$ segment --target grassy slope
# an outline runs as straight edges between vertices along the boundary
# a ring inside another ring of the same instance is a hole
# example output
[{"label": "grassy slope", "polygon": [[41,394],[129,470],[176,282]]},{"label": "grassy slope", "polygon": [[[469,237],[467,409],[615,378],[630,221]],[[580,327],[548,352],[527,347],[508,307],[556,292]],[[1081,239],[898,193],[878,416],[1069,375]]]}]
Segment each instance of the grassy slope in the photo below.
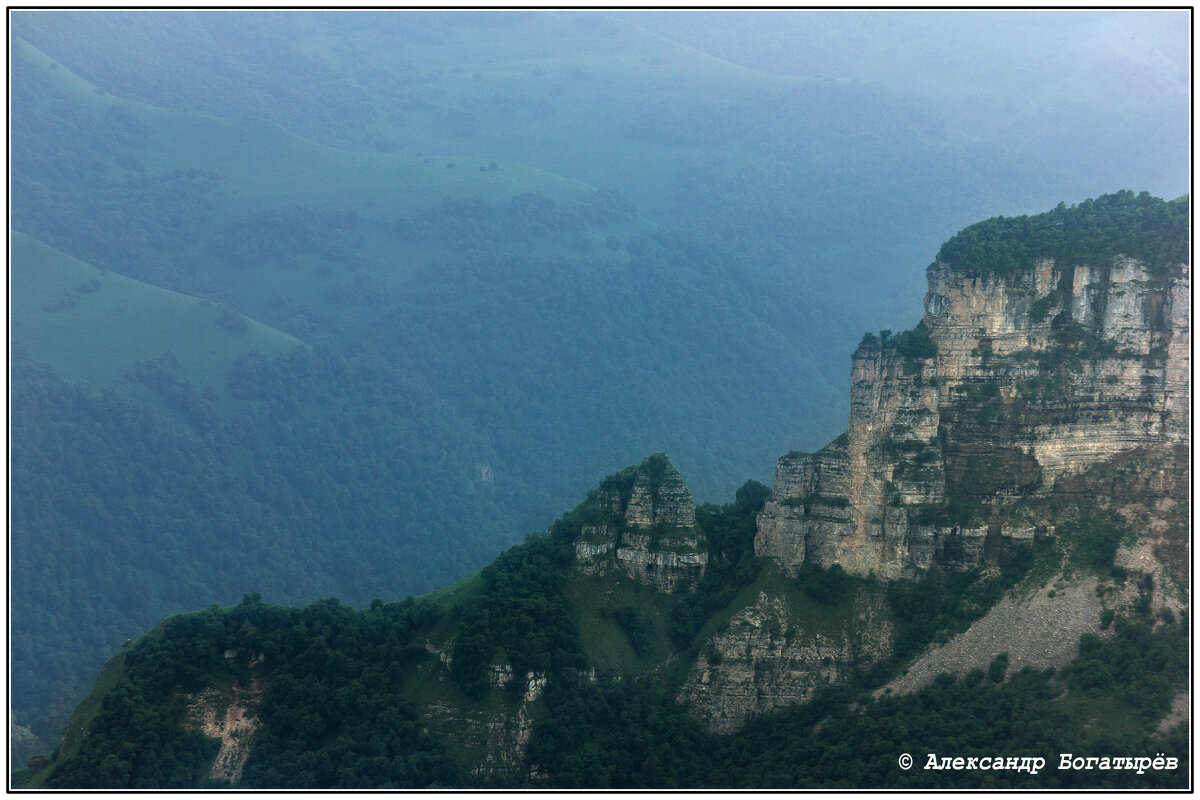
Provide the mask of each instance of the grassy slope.
[{"label": "grassy slope", "polygon": [[222,310],[210,302],[152,286],[87,264],[60,252],[16,230],[11,235],[10,278],[10,308],[14,341],[26,346],[37,360],[50,364],[67,379],[97,386],[115,385],[134,364],[171,351],[177,357],[180,375],[201,389],[209,385],[220,391],[224,385],[223,377],[235,357],[253,351],[279,355],[303,344],[295,337],[252,320],[245,320],[245,329],[236,330],[221,324]]},{"label": "grassy slope", "polygon": [[207,170],[221,176],[221,201],[214,212],[213,224],[229,223],[261,209],[301,203],[386,211],[392,214],[422,209],[444,197],[480,196],[485,200],[505,200],[518,193],[537,192],[560,202],[582,201],[596,190],[590,185],[521,164],[505,163],[497,171],[482,170],[492,159],[469,155],[474,148],[464,144],[464,151],[452,150],[432,158],[348,151],[319,144],[261,120],[224,118],[152,106],[107,94],[66,70],[20,38],[14,38],[14,59],[27,62],[21,66],[53,71],[56,87],[68,94],[72,103],[130,110],[146,127],[146,148],[139,154],[149,172],[183,169]]},{"label": "grassy slope", "polygon": [[[614,566],[603,576],[575,575],[568,588],[567,595],[573,606],[585,650],[596,669],[598,677],[645,673],[653,670],[670,657],[668,626],[671,603],[670,596],[632,580]],[[639,656],[630,645],[627,635],[613,619],[603,617],[600,611],[617,609],[622,607],[636,607],[651,631],[651,646],[644,656]]]},{"label": "grassy slope", "polygon": [[[49,88],[44,94],[90,114],[127,113],[138,120],[145,139],[135,152],[147,175],[199,169],[217,176],[209,214],[188,221],[201,237],[214,237],[257,212],[300,206],[352,210],[369,221],[360,250],[361,261],[377,278],[394,283],[404,279],[404,265],[426,254],[428,250],[409,246],[379,227],[395,217],[422,211],[445,197],[479,197],[486,201],[505,201],[517,194],[538,193],[560,203],[580,202],[596,192],[591,185],[517,163],[502,163],[490,171],[491,159],[468,154],[479,147],[461,143],[463,150],[432,157],[353,152],[321,145],[261,120],[224,118],[157,107],[108,94],[71,72],[20,38],[13,37],[13,68],[37,73]],[[296,274],[282,270],[234,270],[203,247],[192,253],[198,273],[207,277],[209,284],[224,284],[224,292],[250,314],[273,293],[285,289],[299,301],[318,301],[343,277],[307,268],[299,281]],[[655,227],[644,222],[617,232],[626,235],[649,232]],[[107,175],[119,178],[123,170],[110,164]],[[566,250],[542,244],[543,253]],[[602,240],[607,230],[592,234]]]},{"label": "grassy slope", "polygon": [[[392,210],[420,208],[447,195],[479,195],[487,199],[505,199],[518,192],[541,192],[559,201],[583,199],[594,190],[586,184],[519,164],[504,164],[504,171],[480,172],[491,160],[445,150],[433,167],[420,157],[346,151],[321,145],[262,120],[226,118],[159,107],[110,95],[66,68],[17,36],[12,41],[14,68],[50,72],[55,91],[74,105],[100,110],[118,107],[129,110],[146,126],[147,142],[143,153],[146,170],[187,169],[211,170],[222,176],[225,194],[216,219],[235,219],[255,209],[297,202],[319,202],[333,198],[343,205],[382,203]],[[446,159],[457,163],[457,169],[445,169]]]},{"label": "grassy slope", "polygon": [[[64,760],[76,756],[81,742],[87,728],[100,710],[105,697],[118,683],[124,675],[126,650],[122,650],[105,664],[94,686],[87,696],[75,709],[65,727],[59,747],[58,760]],[[23,776],[23,783],[17,788],[28,789],[40,789],[55,767],[52,763],[40,772]]]},{"label": "grassy slope", "polygon": [[[270,90],[260,90],[239,59],[246,55],[244,37],[261,36],[263,21],[251,19],[226,31],[220,21],[184,14],[174,15],[175,33],[160,36],[172,26],[139,32],[146,19],[136,15],[22,15],[16,28],[53,46],[87,30],[87,40],[101,32],[105,42],[130,42],[131,52],[122,55],[134,83],[160,74],[166,63],[202,62],[224,96],[215,102],[204,94],[210,87],[194,87],[169,75],[136,88],[125,82],[111,89],[159,104],[198,108],[217,106],[227,115],[268,117],[308,137],[329,143],[328,129],[346,117],[336,145],[364,150],[372,140],[395,141],[399,152],[437,156],[474,153],[487,159],[523,162],[604,185],[616,185],[646,203],[671,191],[655,178],[680,153],[673,143],[631,148],[619,144],[630,117],[652,112],[645,99],[666,90],[672,104],[705,105],[713,95],[740,96],[763,88],[796,85],[803,81],[766,75],[713,58],[631,26],[594,15],[583,17],[550,13],[505,14],[490,20],[474,14],[342,15],[330,26],[310,20],[279,20],[287,40],[283,45],[303,59],[312,71],[308,95],[290,109],[273,103]],[[213,61],[204,50],[219,43],[230,49],[233,58]],[[349,89],[365,96],[346,103],[355,112],[343,113],[335,104]],[[67,45],[86,65],[90,41]],[[254,67],[269,77],[277,67],[268,57]],[[167,52],[170,35],[176,36],[180,53]]]}]

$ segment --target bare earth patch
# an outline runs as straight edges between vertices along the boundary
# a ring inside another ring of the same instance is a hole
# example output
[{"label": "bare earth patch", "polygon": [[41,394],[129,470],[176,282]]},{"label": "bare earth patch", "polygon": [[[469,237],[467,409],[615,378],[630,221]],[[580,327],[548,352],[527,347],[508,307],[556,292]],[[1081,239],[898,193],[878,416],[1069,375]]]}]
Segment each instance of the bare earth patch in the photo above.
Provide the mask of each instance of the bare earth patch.
[{"label": "bare earth patch", "polygon": [[209,777],[234,783],[240,780],[244,766],[250,754],[252,738],[258,727],[257,708],[264,692],[263,682],[256,676],[252,676],[249,688],[236,685],[227,690],[209,689],[199,694],[189,708],[188,720],[206,735],[221,740],[220,750],[209,772]]},{"label": "bare earth patch", "polygon": [[1073,577],[1072,582],[1052,581],[1030,594],[1009,594],[965,632],[924,654],[908,670],[877,693],[890,689],[893,694],[909,693],[930,684],[940,672],[961,675],[976,667],[983,669],[1000,653],[1007,652],[1009,673],[1027,666],[1039,669],[1064,666],[1076,657],[1081,633],[1100,633],[1101,602],[1096,593],[1098,582],[1093,575]]}]

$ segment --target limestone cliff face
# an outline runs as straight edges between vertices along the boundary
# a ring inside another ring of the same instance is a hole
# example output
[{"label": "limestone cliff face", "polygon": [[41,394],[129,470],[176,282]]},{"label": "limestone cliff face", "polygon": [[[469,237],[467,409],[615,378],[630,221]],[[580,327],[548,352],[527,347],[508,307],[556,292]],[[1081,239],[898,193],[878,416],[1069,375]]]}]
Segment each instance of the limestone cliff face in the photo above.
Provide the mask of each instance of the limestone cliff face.
[{"label": "limestone cliff face", "polygon": [[[977,486],[963,473],[971,456],[986,453],[974,439],[992,430],[961,417],[972,410],[977,418],[989,405],[1007,417],[1007,449],[1022,448],[1036,463],[1042,492],[1050,490],[1063,474],[1076,474],[1113,455],[1148,443],[1181,441],[1187,436],[1190,395],[1190,267],[1180,264],[1165,277],[1155,276],[1144,263],[1119,256],[1102,265],[1059,269],[1050,261],[1041,261],[1037,270],[1006,281],[993,277],[970,277],[942,265],[931,268],[925,320],[938,344],[937,372],[945,379],[939,400],[944,407],[961,412],[942,421],[954,446],[947,454],[949,476],[975,494],[1020,492],[1031,476],[1002,475]],[[989,382],[997,385],[1001,403],[970,403],[973,388],[990,391]]]},{"label": "limestone cliff face", "polygon": [[595,523],[583,525],[576,547],[578,568],[585,573],[602,573],[614,567],[622,570],[639,582],[670,592],[693,584],[702,577],[708,560],[703,538],[696,525],[694,501],[679,472],[664,454],[658,453],[649,457],[638,466],[612,476],[590,495],[587,509]]},{"label": "limestone cliff face", "polygon": [[1033,269],[1005,275],[960,269],[938,261],[929,268],[924,320],[916,331],[887,340],[868,335],[853,356],[849,427],[845,435],[815,454],[789,453],[778,462],[773,493],[759,519],[755,550],[793,571],[807,559],[827,567],[837,562],[849,573],[890,578],[910,577],[932,566],[969,567],[1000,554],[1010,542],[1052,534],[1052,526],[1016,518],[1008,512],[1022,500],[1048,496],[1066,478],[1132,449],[1185,443],[1190,435],[1190,266],[1178,263],[1155,271],[1142,262],[1121,255],[1094,265],[1060,267],[1045,258]]},{"label": "limestone cliff face", "polygon": [[751,717],[782,706],[809,700],[817,689],[837,684],[853,670],[890,656],[892,631],[890,621],[866,596],[858,598],[850,622],[830,633],[812,631],[784,596],[761,592],[756,603],[735,614],[724,631],[713,637],[694,665],[678,697],[713,733],[735,732]]},{"label": "limestone cliff face", "polygon": [[[471,773],[477,775],[518,775],[524,768],[524,757],[533,726],[534,711],[545,688],[547,680],[545,674],[528,672],[524,677],[515,707],[503,705],[499,708],[477,708],[440,700],[428,703],[423,709],[424,719],[430,731],[454,740],[458,746],[472,753],[475,760]],[[493,689],[505,689],[515,679],[511,666],[504,664],[493,664],[488,678]]]}]

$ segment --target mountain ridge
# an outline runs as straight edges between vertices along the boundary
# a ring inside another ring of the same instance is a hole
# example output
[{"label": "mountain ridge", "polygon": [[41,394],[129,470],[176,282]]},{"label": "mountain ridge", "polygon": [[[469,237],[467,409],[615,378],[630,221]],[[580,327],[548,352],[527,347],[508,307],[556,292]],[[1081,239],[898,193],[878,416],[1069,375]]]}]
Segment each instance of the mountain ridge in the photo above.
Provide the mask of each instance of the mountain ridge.
[{"label": "mountain ridge", "polygon": [[[662,452],[606,479],[572,512],[502,555],[475,578],[430,596],[353,611],[330,599],[301,610],[271,607],[248,595],[239,606],[174,617],[120,656],[124,693],[81,711],[59,755],[30,778],[29,786],[225,786],[238,774],[241,786],[693,786],[739,772],[728,759],[762,732],[799,725],[798,753],[831,730],[936,706],[936,693],[1025,709],[1029,732],[1018,747],[1178,747],[1187,723],[1155,733],[1186,680],[1188,465],[1189,265],[1131,260],[1117,250],[1088,265],[1035,259],[1033,269],[965,271],[931,264],[923,325],[905,334],[868,334],[853,357],[850,431],[819,453],[783,456],[773,490],[748,481],[732,504],[696,507],[678,470]],[[1173,245],[1187,235],[1187,213],[1144,194],[1119,193],[1085,207],[1112,223],[1124,207],[1144,210]],[[188,721],[200,697],[224,697],[206,714],[258,721],[248,750],[219,754],[211,726]],[[867,748],[882,755],[858,767],[888,786],[976,786],[979,777],[897,774],[890,741]],[[1172,750],[1185,765],[1137,782],[1135,776],[1056,774],[1052,786],[1180,786],[1187,773],[1185,751]],[[389,702],[401,708],[389,743],[369,744]],[[1038,620],[1024,638],[994,633],[996,617]],[[984,442],[1003,457],[981,475],[970,467]],[[157,736],[151,750],[126,760],[119,743]],[[738,779],[754,786],[796,785],[770,771]],[[1126,744],[1117,746],[1088,732],[1101,716]],[[687,778],[686,767],[708,751],[726,755]],[[130,722],[153,709],[160,721],[147,730]],[[1001,779],[1028,788],[1033,775]],[[758,758],[787,757],[772,744]],[[1116,675],[1135,692],[1110,690]],[[946,735],[926,721],[926,737]]]}]

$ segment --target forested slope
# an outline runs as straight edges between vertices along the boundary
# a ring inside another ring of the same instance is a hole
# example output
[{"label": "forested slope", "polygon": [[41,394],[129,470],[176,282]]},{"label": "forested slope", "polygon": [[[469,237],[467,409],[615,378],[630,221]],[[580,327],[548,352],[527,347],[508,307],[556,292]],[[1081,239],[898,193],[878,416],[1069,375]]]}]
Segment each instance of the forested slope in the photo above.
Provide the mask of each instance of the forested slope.
[{"label": "forested slope", "polygon": [[[613,575],[597,576],[579,572],[575,543],[589,524],[604,517],[602,498],[632,477],[632,468],[605,480],[589,499],[538,535],[504,553],[477,577],[434,595],[355,610],[331,598],[303,608],[280,608],[248,594],[239,605],[175,616],[114,659],[92,697],[76,713],[54,761],[36,774],[21,773],[30,787],[63,788],[647,788],[1037,788],[1182,788],[1189,772],[1186,725],[1156,728],[1187,675],[1187,620],[1151,612],[1148,592],[1134,613],[1104,624],[1110,635],[1083,637],[1078,658],[1062,671],[1008,670],[1006,655],[959,678],[945,674],[921,691],[894,697],[876,690],[909,661],[900,654],[817,692],[807,703],[764,715],[734,734],[706,732],[677,696],[682,669],[737,609],[762,592],[789,592],[806,605],[803,627],[820,626],[880,593],[877,584],[819,568],[787,580],[749,549],[766,488],[750,481],[730,504],[698,508],[699,529],[713,542],[714,569],[694,591],[672,597]],[[1008,584],[1037,577],[1057,556],[1045,548],[1004,566],[1001,575],[971,572],[894,585],[885,591],[887,615],[912,632],[918,647],[977,618]],[[1139,755],[1166,752],[1176,760],[1171,769],[1059,770],[1053,753]],[[910,769],[896,763],[905,751],[974,758],[1046,759],[1039,769],[928,771],[922,755]],[[235,754],[230,734],[202,727],[205,708],[254,718]]]},{"label": "forested slope", "polygon": [[[673,453],[701,499],[727,497],[748,474],[765,480],[777,452],[822,443],[845,422],[843,360],[864,327],[906,322],[921,259],[957,227],[979,216],[1048,205],[1076,192],[1043,168],[957,134],[920,104],[873,85],[764,76],[597,15],[172,13],[19,11],[11,19],[11,186],[14,251],[12,554],[15,731],[19,757],[47,748],[102,657],[167,613],[261,591],[268,602],[302,603],[332,593],[353,604],[425,591],[471,572],[578,496],[600,475],[657,448]],[[125,313],[120,297],[135,298],[147,315]]]},{"label": "forested slope", "polygon": [[[167,358],[135,365],[128,382],[158,395],[173,424],[118,391],[83,393],[18,350],[15,392],[55,423],[18,428],[21,458],[64,461],[25,466],[14,521],[27,531],[52,530],[70,546],[41,559],[43,597],[18,596],[22,608],[52,607],[64,585],[92,633],[153,606],[195,601],[214,565],[277,594],[346,584],[360,611],[332,596],[306,607],[281,607],[247,592],[238,605],[176,615],[120,650],[72,716],[59,746],[13,777],[26,788],[1097,788],[1188,788],[1189,506],[1188,198],[1169,202],[1123,191],[1031,217],[988,219],[949,239],[928,271],[925,328],[867,335],[854,358],[850,430],[819,452],[784,455],[772,489],[750,479],[726,505],[696,504],[680,470],[661,451],[600,481],[583,502],[467,579],[401,603],[363,595],[399,559],[448,540],[361,535],[386,525],[392,505],[370,506],[404,475],[361,470],[416,445],[405,424],[421,407],[401,405],[384,367],[315,348],[236,358],[221,410],[214,392],[199,397]],[[891,478],[903,481],[907,462],[942,495],[889,482],[874,500],[861,489],[890,460]],[[951,471],[957,453],[970,444],[986,446],[998,468]],[[880,513],[858,547],[829,548],[854,534],[846,510]],[[319,408],[325,401],[371,416],[370,437]],[[154,564],[148,581],[136,559],[168,559],[193,547],[193,573]],[[238,540],[212,524],[248,519],[264,525]],[[69,522],[78,505],[102,535],[77,537]],[[68,492],[79,467],[99,489],[98,496]],[[914,439],[913,420],[936,416],[934,437]],[[22,622],[54,629],[64,617],[49,613]],[[173,524],[153,532],[127,524],[164,519]],[[1075,410],[1087,404],[1086,447]],[[1023,459],[999,460],[1018,441]],[[113,606],[87,605],[93,589]],[[459,533],[456,551],[476,544]]]}]

